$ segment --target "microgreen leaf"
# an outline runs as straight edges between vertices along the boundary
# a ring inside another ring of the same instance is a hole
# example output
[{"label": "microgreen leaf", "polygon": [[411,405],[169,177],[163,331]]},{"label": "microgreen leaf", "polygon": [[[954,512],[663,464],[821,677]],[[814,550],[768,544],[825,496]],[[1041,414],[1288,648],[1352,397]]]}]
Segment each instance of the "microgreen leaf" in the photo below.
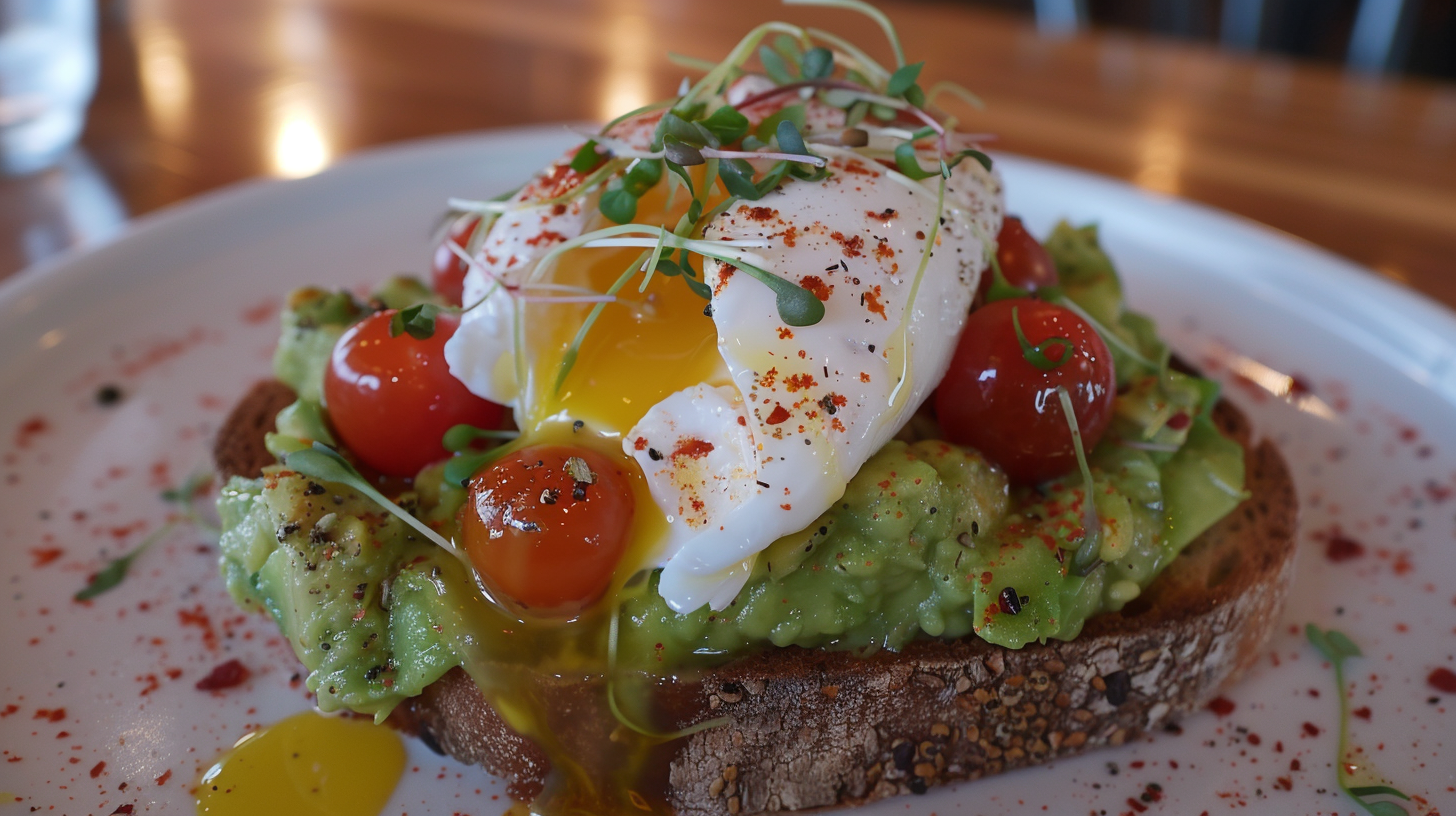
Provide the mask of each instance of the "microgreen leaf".
[{"label": "microgreen leaf", "polygon": [[792,165],[786,161],[780,161],[761,179],[755,185],[756,196],[755,200],[759,199],[776,189],[787,174],[791,171]]},{"label": "microgreen leaf", "polygon": [[693,277],[685,275],[683,279],[690,291],[706,300],[711,300],[712,294],[712,289],[706,284]]},{"label": "microgreen leaf", "polygon": [[992,161],[990,157],[982,151],[974,149],[966,149],[955,154],[950,161],[950,166],[953,168],[966,158],[973,158],[989,172],[992,168]]},{"label": "microgreen leaf", "polygon": [[845,88],[828,88],[821,93],[820,98],[825,104],[838,108],[847,109],[862,101],[860,92]]},{"label": "microgreen leaf", "polygon": [[916,156],[915,147],[912,142],[906,141],[898,145],[894,151],[896,166],[899,172],[908,177],[915,180],[922,180],[939,174],[939,169],[927,171],[920,165]]},{"label": "microgreen leaf", "polygon": [[784,152],[800,155],[812,155],[808,149],[798,128],[793,121],[786,119],[778,123],[775,134],[780,149]]},{"label": "microgreen leaf", "polygon": [[443,309],[437,305],[432,303],[421,303],[396,312],[391,319],[389,329],[391,337],[397,337],[403,333],[418,340],[430,339],[434,334],[436,318]]},{"label": "microgreen leaf", "polygon": [[687,188],[690,195],[696,200],[696,191],[694,182],[691,174],[681,165],[670,162],[667,162],[667,169],[683,181]]},{"label": "microgreen leaf", "polygon": [[118,586],[125,578],[133,559],[143,551],[140,547],[131,553],[113,560],[105,567],[93,575],[85,587],[73,596],[75,601],[88,601]]},{"label": "microgreen leaf", "polygon": [[585,174],[595,167],[603,159],[596,149],[597,145],[595,141],[589,140],[579,148],[570,163],[570,169],[579,174]]},{"label": "microgreen leaf", "polygon": [[767,46],[762,46],[759,50],[759,57],[767,75],[778,85],[784,85],[792,83],[794,79],[783,57],[775,50]]},{"label": "microgreen leaf", "polygon": [[729,144],[738,140],[747,132],[749,125],[748,119],[731,106],[725,105],[716,110],[713,114],[699,123],[717,138],[721,144]]},{"label": "microgreen leaf", "polygon": [[781,320],[787,325],[797,327],[814,325],[821,321],[825,313],[824,305],[815,295],[799,285],[749,264],[734,261],[734,266],[763,283],[775,294],[776,306]]},{"label": "microgreen leaf", "polygon": [[443,479],[449,484],[455,486],[465,486],[476,472],[485,465],[499,457],[508,449],[503,445],[482,452],[461,454],[447,460],[443,472]]},{"label": "microgreen leaf", "polygon": [[1373,816],[1408,816],[1408,812],[1401,806],[1395,803],[1387,801],[1371,802],[1362,802],[1359,803]]},{"label": "microgreen leaf", "polygon": [[[1069,340],[1059,337],[1052,337],[1035,346],[1030,344],[1019,322],[1018,307],[1013,307],[1011,312],[1013,327],[1025,360],[1041,371],[1050,371],[1069,361],[1073,354],[1074,346]],[[1046,353],[1047,348],[1058,346],[1063,350],[1057,359],[1053,360]]]},{"label": "microgreen leaf", "polygon": [[886,105],[875,103],[871,103],[870,108],[870,113],[878,120],[884,122],[888,122],[892,121],[897,117],[898,113],[895,108]]},{"label": "microgreen leaf", "polygon": [[899,68],[891,75],[887,84],[885,94],[891,97],[899,97],[905,94],[910,87],[914,86],[924,66],[924,61],[916,63],[907,64]]},{"label": "microgreen leaf", "polygon": [[744,159],[731,159],[720,163],[720,177],[730,194],[748,200],[756,200],[762,197],[754,183],[753,177],[754,173],[752,166]]},{"label": "microgreen leaf", "polygon": [[457,424],[449,429],[442,437],[442,444],[445,449],[453,453],[457,453],[468,449],[475,441],[483,439],[504,440],[513,439],[519,436],[519,431],[482,429],[466,424]]},{"label": "microgreen leaf", "polygon": [[820,47],[814,47],[804,54],[801,64],[801,74],[804,79],[809,80],[825,78],[832,74],[834,67],[834,61],[833,52],[826,48]]},{"label": "microgreen leaf", "polygon": [[1345,634],[1337,630],[1332,629],[1325,632],[1328,643],[1331,647],[1341,658],[1354,657],[1361,657],[1362,653],[1358,646]]},{"label": "microgreen leaf", "polygon": [[806,126],[806,110],[802,104],[786,106],[763,120],[755,130],[755,136],[765,144],[775,137],[780,122],[787,120],[793,122],[800,131],[804,130]]},{"label": "microgreen leaf", "polygon": [[285,456],[283,464],[289,469],[319,480],[345,485],[364,495],[436,544],[458,557],[459,553],[452,543],[386,497],[371,485],[352,465],[333,449],[316,442],[311,447],[289,453]]},{"label": "microgreen leaf", "polygon": [[664,155],[669,163],[684,167],[702,165],[706,160],[698,149],[670,137],[664,140]]},{"label": "microgreen leaf", "polygon": [[658,274],[668,277],[678,276],[683,274],[681,267],[674,261],[669,258],[664,258],[658,261],[656,269]]},{"label": "microgreen leaf", "polygon": [[862,100],[860,100],[849,107],[846,117],[845,124],[846,128],[858,126],[863,121],[869,110],[869,103]]},{"label": "microgreen leaf", "polygon": [[613,186],[604,192],[599,199],[599,209],[605,217],[619,224],[626,224],[632,222],[636,214],[638,198],[619,186]]},{"label": "microgreen leaf", "polygon": [[710,131],[694,122],[687,121],[676,113],[670,111],[664,114],[658,125],[655,141],[659,148],[666,137],[671,136],[686,144],[699,148],[711,146],[716,147],[717,138]]},{"label": "microgreen leaf", "polygon": [[909,103],[917,108],[924,108],[926,101],[925,93],[918,84],[913,84],[904,92],[904,97]]},{"label": "microgreen leaf", "polygon": [[663,161],[651,159],[637,159],[629,168],[622,178],[622,188],[638,199],[659,182],[663,175]]}]

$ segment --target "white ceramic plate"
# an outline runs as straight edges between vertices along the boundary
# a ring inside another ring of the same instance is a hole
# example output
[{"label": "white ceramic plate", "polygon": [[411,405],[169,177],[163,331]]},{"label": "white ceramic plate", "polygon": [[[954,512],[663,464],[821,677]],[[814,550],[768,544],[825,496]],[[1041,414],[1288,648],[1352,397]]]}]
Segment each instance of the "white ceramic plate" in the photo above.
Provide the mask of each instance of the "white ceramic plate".
[{"label": "white ceramic plate", "polygon": [[[180,531],[140,558],[129,581],[87,606],[69,600],[105,558],[127,550],[166,520],[157,491],[207,466],[210,435],[246,386],[268,374],[281,294],[302,283],[353,286],[427,268],[430,230],[449,195],[482,196],[513,186],[563,148],[571,137],[556,128],[441,139],[373,152],[306,181],[250,183],[141,220],[119,241],[26,273],[0,290],[0,793],[20,798],[0,813],[108,813],[127,803],[138,813],[191,813],[195,776],[248,729],[307,707],[292,656],[267,620],[238,613],[225,597],[212,552],[195,535]],[[1152,313],[1180,352],[1231,384],[1227,390],[1279,444],[1294,468],[1303,507],[1298,578],[1285,623],[1256,670],[1227,694],[1234,711],[1191,715],[1180,733],[882,805],[862,813],[1130,813],[1152,783],[1162,787],[1152,812],[1350,813],[1356,808],[1334,789],[1336,703],[1330,674],[1299,633],[1306,621],[1340,627],[1366,648],[1367,658],[1351,663],[1349,695],[1370,717],[1353,720],[1353,739],[1404,790],[1425,798],[1410,811],[1456,810],[1456,699],[1427,684],[1433,669],[1456,668],[1456,443],[1456,316],[1336,258],[1251,223],[1074,171],[1007,156],[1001,158],[1011,204],[1042,235],[1058,217],[1098,221],[1136,307]],[[410,770],[386,814],[496,814],[508,804],[498,783],[412,744]],[[198,692],[193,685],[214,666],[235,657],[254,670],[249,684],[221,695]],[[1336,564],[1325,557],[1326,540],[1337,528],[1364,546],[1364,556]],[[94,397],[105,384],[118,386],[125,398],[105,408]]]}]

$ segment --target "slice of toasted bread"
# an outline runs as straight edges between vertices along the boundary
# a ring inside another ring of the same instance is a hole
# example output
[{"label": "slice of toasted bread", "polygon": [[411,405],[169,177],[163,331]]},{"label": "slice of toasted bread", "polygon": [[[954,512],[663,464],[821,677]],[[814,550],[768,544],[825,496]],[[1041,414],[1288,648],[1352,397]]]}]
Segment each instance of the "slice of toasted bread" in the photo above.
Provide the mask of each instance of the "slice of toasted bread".
[{"label": "slice of toasted bread", "polygon": [[[1252,497],[1196,540],[1139,598],[1121,611],[1091,618],[1079,638],[1010,650],[976,639],[915,641],[900,652],[861,657],[847,653],[793,648],[765,650],[669,688],[670,707],[683,724],[726,716],[727,723],[673,743],[664,751],[660,780],[650,780],[679,814],[747,814],[861,803],[960,779],[971,779],[1123,742],[1202,706],[1254,662],[1278,619],[1292,575],[1297,502],[1288,469],[1272,443],[1253,443],[1247,420],[1226,401],[1215,408],[1215,422],[1246,449],[1246,485]],[[395,713],[394,722],[439,751],[507,779],[511,796],[528,801],[541,792],[552,764],[540,746],[510,729],[464,672],[455,668]],[[611,758],[610,735],[618,724],[607,707],[601,683],[538,677],[528,692],[548,709],[588,774],[594,757]],[[228,474],[251,462],[223,461],[219,444],[219,469]],[[237,421],[257,429],[257,417]]]}]

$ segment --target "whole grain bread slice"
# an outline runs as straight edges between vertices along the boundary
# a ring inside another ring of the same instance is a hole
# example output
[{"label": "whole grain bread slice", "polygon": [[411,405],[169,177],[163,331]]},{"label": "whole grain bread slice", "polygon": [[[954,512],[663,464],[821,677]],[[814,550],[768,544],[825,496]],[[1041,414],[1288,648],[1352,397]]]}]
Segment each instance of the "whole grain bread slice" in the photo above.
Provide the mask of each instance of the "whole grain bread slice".
[{"label": "whole grain bread slice", "polygon": [[[899,652],[868,656],[794,648],[767,650],[673,685],[665,697],[681,724],[725,716],[726,724],[671,743],[660,753],[659,779],[648,781],[679,814],[727,816],[856,804],[1001,772],[1127,741],[1203,706],[1257,659],[1281,612],[1293,571],[1297,501],[1288,468],[1271,442],[1254,443],[1246,418],[1228,402],[1219,403],[1213,417],[1222,430],[1245,447],[1249,499],[1196,540],[1139,598],[1121,611],[1091,618],[1079,638],[1010,650],[976,639],[917,641]],[[510,729],[464,672],[455,668],[397,711],[393,722],[439,751],[503,777],[512,796],[527,802],[542,792],[552,765],[542,746]],[[535,677],[528,692],[543,702],[572,756],[590,774],[594,761],[611,762],[611,734],[619,724],[607,708],[601,682]],[[242,464],[220,460],[219,469],[228,474]],[[261,396],[247,398],[262,410],[272,405]]]}]

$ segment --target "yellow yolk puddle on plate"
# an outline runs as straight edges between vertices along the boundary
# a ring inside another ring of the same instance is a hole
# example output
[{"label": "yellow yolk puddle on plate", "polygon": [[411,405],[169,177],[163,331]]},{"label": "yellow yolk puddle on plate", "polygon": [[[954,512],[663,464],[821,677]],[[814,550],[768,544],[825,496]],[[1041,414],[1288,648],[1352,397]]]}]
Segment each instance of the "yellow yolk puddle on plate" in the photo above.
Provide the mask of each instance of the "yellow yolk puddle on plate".
[{"label": "yellow yolk puddle on plate", "polygon": [[204,774],[197,790],[197,813],[212,816],[255,816],[262,813],[283,816],[374,816],[383,810],[403,773],[406,755],[400,737],[388,726],[377,726],[365,719],[330,717],[306,711],[244,737]]}]

